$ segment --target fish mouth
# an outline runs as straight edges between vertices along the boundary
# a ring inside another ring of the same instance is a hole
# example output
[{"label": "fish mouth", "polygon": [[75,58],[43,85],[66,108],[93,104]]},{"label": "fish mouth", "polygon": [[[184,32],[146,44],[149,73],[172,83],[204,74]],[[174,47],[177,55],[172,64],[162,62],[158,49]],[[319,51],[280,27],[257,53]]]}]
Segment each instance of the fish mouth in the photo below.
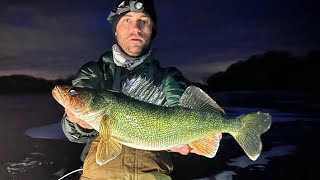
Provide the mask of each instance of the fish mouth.
[{"label": "fish mouth", "polygon": [[61,96],[59,90],[60,89],[56,86],[55,86],[51,93],[52,93],[52,95],[56,101],[58,101],[60,103]]},{"label": "fish mouth", "polygon": [[57,102],[63,106],[65,106],[64,99],[67,98],[68,98],[67,91],[68,93],[71,88],[71,86],[67,86],[57,85],[57,87],[56,85],[52,91],[52,95]]},{"label": "fish mouth", "polygon": [[57,102],[65,108],[66,108],[75,114],[86,112],[88,105],[79,98],[77,93],[74,91],[73,93],[72,91],[74,87],[69,85],[56,85],[52,91],[52,95]]}]

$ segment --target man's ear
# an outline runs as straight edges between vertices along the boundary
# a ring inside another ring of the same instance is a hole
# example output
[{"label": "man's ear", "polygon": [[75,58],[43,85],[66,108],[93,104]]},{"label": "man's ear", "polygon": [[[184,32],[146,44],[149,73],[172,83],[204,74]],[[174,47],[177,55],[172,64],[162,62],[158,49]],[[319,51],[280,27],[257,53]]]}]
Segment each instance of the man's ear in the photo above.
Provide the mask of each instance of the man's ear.
[{"label": "man's ear", "polygon": [[115,37],[117,37],[117,32],[114,32]]}]

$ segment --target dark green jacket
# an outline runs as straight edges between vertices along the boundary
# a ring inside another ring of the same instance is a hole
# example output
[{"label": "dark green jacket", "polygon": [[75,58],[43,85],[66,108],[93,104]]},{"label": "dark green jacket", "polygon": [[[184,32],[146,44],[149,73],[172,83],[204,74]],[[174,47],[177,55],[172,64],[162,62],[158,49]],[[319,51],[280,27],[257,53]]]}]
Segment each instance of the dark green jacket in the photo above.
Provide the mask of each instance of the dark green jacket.
[{"label": "dark green jacket", "polygon": [[[149,79],[153,79],[156,85],[161,87],[166,95],[166,102],[169,107],[176,106],[182,94],[187,86],[188,82],[177,69],[172,67],[168,68],[161,68],[158,61],[154,60],[151,55],[141,64],[130,71],[128,69],[117,66],[113,61],[112,52],[105,52],[97,62],[90,62],[84,65],[78,72],[72,82],[73,85],[79,87],[87,87],[102,90],[110,90],[121,91],[121,82],[133,76],[142,75]],[[65,114],[62,120],[62,128],[66,136],[70,141],[80,143],[85,143],[93,139],[99,134],[96,130],[92,131],[85,130],[76,124],[69,121],[67,116]]]}]

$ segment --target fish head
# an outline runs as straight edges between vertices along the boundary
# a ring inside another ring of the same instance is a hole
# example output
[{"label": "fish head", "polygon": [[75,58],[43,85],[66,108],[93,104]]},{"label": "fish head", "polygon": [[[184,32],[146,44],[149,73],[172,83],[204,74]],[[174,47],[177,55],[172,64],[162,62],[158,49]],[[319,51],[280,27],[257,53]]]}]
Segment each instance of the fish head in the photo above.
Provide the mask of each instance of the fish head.
[{"label": "fish head", "polygon": [[93,99],[93,96],[89,89],[83,88],[79,88],[67,85],[57,85],[52,91],[52,95],[56,101],[64,107],[76,114],[82,114],[87,112],[89,108],[91,100]]}]

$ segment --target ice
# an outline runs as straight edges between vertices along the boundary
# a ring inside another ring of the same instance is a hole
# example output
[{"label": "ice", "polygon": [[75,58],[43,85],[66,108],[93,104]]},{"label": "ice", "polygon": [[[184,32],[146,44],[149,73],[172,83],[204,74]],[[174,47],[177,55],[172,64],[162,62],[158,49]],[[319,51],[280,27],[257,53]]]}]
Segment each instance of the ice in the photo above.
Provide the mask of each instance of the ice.
[{"label": "ice", "polygon": [[66,138],[62,130],[60,122],[58,123],[56,123],[43,126],[31,128],[26,130],[25,133],[28,136],[33,138],[48,139],[62,140],[66,140]]},{"label": "ice", "polygon": [[250,160],[247,156],[243,156],[233,159],[229,159],[233,162],[229,163],[228,164],[228,165],[233,166],[237,166],[243,168],[245,168],[249,166],[250,165],[260,165],[258,166],[262,168],[266,167],[262,165],[267,165],[269,160],[273,157],[283,156],[291,154],[295,154],[294,153],[296,149],[296,146],[290,145],[283,145],[285,146],[280,146],[274,147],[268,151],[262,153],[259,158],[255,161]]}]

